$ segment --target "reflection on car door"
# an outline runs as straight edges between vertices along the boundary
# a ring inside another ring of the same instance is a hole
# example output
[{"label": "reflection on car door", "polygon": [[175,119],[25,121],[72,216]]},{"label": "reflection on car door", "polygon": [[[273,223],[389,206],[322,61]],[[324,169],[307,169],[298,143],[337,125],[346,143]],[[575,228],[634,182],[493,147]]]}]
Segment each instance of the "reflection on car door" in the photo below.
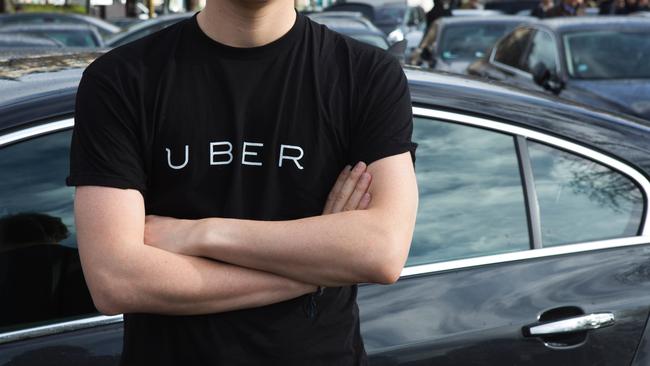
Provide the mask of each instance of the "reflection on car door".
[{"label": "reflection on car door", "polygon": [[[459,115],[417,109],[416,114],[430,116],[415,118],[414,140],[419,143],[417,172],[420,191],[420,212],[408,264],[399,282],[391,287],[360,286],[359,299],[363,337],[373,365],[630,365],[644,328],[650,302],[650,247],[646,238],[638,235],[645,226],[643,194],[638,183],[614,167],[600,164],[570,151],[573,145],[556,146],[557,140],[549,137],[550,145],[538,131],[521,137],[522,130]],[[576,318],[590,320],[581,324],[603,327],[598,329],[530,335],[530,327]],[[529,215],[523,224],[513,218],[513,212],[531,212],[527,208],[538,207],[541,214]],[[519,177],[512,174],[512,161],[518,162]],[[532,226],[540,226],[534,236]],[[605,158],[594,152],[595,159]],[[605,320],[614,317],[614,324]]]}]

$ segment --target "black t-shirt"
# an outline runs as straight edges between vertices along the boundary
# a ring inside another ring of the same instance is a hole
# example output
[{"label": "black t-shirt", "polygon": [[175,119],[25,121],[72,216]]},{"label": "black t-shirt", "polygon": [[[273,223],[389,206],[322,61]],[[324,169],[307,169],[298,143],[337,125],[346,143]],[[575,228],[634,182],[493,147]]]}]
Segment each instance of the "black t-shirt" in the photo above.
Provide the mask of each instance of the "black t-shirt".
[{"label": "black t-shirt", "polygon": [[[398,61],[383,51],[342,36],[300,15],[289,32],[269,45],[251,48],[235,48],[213,41],[200,29],[195,16],[140,40],[115,49],[98,58],[85,71],[78,90],[68,185],[95,185],[137,189],[145,198],[146,213],[189,219],[216,217],[263,220],[286,220],[320,215],[331,186],[344,166],[359,161],[369,162],[416,149],[411,141],[412,117],[407,81]],[[177,316],[146,314],[126,314],[123,364],[234,365],[286,364],[307,365],[365,365],[366,358],[359,331],[356,286],[334,288],[265,307],[209,315]]]}]

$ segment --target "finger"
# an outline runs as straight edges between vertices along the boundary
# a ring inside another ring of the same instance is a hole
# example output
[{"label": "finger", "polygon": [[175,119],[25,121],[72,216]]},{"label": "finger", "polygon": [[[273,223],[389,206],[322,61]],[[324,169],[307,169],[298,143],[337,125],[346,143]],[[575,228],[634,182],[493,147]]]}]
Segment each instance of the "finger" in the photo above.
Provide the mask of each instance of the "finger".
[{"label": "finger", "polygon": [[350,197],[344,206],[343,210],[346,211],[353,210],[357,209],[359,204],[365,193],[367,193],[369,186],[370,186],[371,176],[368,172],[364,172],[360,177]]},{"label": "finger", "polygon": [[362,162],[358,162],[355,166],[351,171],[337,195],[334,204],[332,208],[333,213],[341,212],[346,202],[349,200],[360,177],[366,170],[366,165]]},{"label": "finger", "polygon": [[363,196],[359,204],[357,209],[362,210],[364,210],[368,208],[371,201],[371,194],[366,192]]},{"label": "finger", "polygon": [[347,165],[341,172],[338,177],[328,196],[323,212],[323,214],[327,214],[332,213],[332,209],[337,196],[340,190],[348,176],[350,174],[351,166]]}]

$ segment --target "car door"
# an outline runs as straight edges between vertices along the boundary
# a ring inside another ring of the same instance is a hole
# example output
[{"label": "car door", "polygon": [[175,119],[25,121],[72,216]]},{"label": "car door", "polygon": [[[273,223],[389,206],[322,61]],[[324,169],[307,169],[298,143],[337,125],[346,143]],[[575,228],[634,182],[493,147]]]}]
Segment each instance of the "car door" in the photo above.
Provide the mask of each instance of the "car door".
[{"label": "car door", "polygon": [[71,118],[50,122],[0,136],[0,170],[2,174],[0,181],[0,365],[114,365],[118,363],[121,350],[121,316],[111,317],[100,316],[94,306],[84,280],[77,251],[73,211],[74,189],[65,185],[65,178],[68,172],[69,150],[73,122]]},{"label": "car door", "polygon": [[415,233],[407,265],[400,280],[392,286],[361,285],[359,292],[362,335],[373,365],[629,365],[644,329],[650,303],[650,248],[646,227],[646,200],[649,184],[642,174],[614,158],[562,139],[502,122],[424,108],[415,108],[414,140],[419,143],[416,168],[420,193],[420,202]]}]

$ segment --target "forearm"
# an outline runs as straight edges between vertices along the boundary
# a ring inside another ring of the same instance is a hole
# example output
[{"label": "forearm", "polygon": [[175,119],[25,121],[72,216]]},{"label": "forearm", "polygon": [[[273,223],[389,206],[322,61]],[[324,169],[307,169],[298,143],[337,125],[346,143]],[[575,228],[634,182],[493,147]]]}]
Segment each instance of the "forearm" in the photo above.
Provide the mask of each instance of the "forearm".
[{"label": "forearm", "polygon": [[406,260],[414,228],[418,197],[414,171],[409,152],[379,160],[368,166],[368,172],[374,178],[368,192],[372,195],[372,201],[368,209],[341,212],[333,214],[288,221],[258,221],[210,218],[198,221],[191,232],[190,247],[186,253],[210,257],[226,262],[273,273],[301,281],[327,286],[332,286],[366,282],[379,283],[391,283],[396,281]]},{"label": "forearm", "polygon": [[[110,266],[110,261],[104,260],[102,264],[84,263],[85,268],[95,268],[91,277],[98,286],[90,286],[93,298],[100,311],[107,313],[133,313],[137,312],[182,315],[213,313],[263,306],[294,298],[316,290],[314,286],[272,274],[206,259],[175,254],[143,245],[139,245],[123,255],[118,264]],[[114,258],[117,253],[111,253]]]},{"label": "forearm", "polygon": [[96,306],[101,311],[109,314],[138,312],[168,314],[195,314],[219,312],[261,306],[293,298],[315,290],[313,286],[271,274],[205,259],[181,255],[144,245],[144,203],[139,191],[89,186],[76,189],[75,214],[79,251],[85,278]]},{"label": "forearm", "polygon": [[389,218],[378,219],[378,215],[373,209],[361,211],[351,211],[290,221],[256,221],[213,218],[201,220],[197,226],[198,236],[196,254],[218,259],[226,262],[270,272],[298,280],[328,286],[332,286],[366,282],[391,283],[396,279],[408,253],[408,244],[412,228],[391,227]]}]

